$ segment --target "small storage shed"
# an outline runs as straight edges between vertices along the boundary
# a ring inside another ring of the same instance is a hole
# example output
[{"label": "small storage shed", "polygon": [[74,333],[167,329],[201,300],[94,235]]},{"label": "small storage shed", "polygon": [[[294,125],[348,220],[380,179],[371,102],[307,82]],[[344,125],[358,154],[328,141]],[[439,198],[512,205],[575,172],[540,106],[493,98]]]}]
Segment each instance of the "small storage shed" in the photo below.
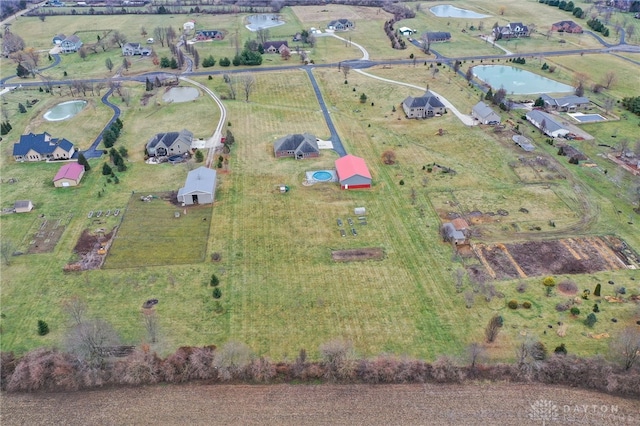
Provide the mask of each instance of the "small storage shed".
[{"label": "small storage shed", "polygon": [[354,189],[371,188],[371,175],[363,158],[357,157],[353,155],[347,155],[340,158],[335,161],[336,170],[340,184],[342,189]]},{"label": "small storage shed", "polygon": [[78,163],[67,163],[62,166],[54,177],[53,182],[55,187],[64,187],[77,186],[80,182],[85,172],[84,166]]},{"label": "small storage shed", "polygon": [[183,205],[206,204],[213,203],[214,200],[217,177],[216,171],[205,167],[200,167],[189,172],[184,187],[179,189],[177,197],[178,202],[185,204]]},{"label": "small storage shed", "polygon": [[33,204],[31,200],[19,200],[14,203],[14,212],[17,213],[24,213],[29,212],[34,208]]}]

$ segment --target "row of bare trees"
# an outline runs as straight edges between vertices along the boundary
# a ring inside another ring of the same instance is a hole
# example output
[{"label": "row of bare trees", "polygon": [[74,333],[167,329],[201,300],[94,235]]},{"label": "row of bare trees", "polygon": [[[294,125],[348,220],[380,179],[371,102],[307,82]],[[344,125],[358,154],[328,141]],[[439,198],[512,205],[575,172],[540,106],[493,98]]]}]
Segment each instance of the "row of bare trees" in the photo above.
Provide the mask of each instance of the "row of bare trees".
[{"label": "row of bare trees", "polygon": [[219,382],[314,382],[321,380],[349,383],[459,383],[469,380],[502,380],[559,384],[630,396],[640,396],[640,369],[637,364],[640,348],[640,333],[632,328],[626,328],[611,346],[621,364],[613,364],[600,357],[590,358],[579,358],[561,351],[549,356],[541,342],[523,340],[516,348],[516,362],[512,364],[487,364],[485,356],[485,346],[475,343],[469,346],[465,360],[456,360],[450,357],[441,357],[432,363],[406,357],[384,355],[369,359],[358,359],[351,342],[335,339],[319,346],[321,361],[310,362],[303,348],[294,361],[275,363],[264,357],[255,356],[247,345],[236,342],[228,342],[219,349],[214,346],[181,348],[162,360],[145,344],[126,357],[115,360],[106,358],[104,348],[113,344],[113,337],[103,323],[85,319],[83,304],[68,307],[74,312],[75,324],[68,338],[74,348],[71,353],[47,349],[37,349],[17,359],[12,353],[2,352],[0,375],[3,390],[16,392],[25,391],[64,391],[112,385],[143,385],[163,382],[170,383],[204,380]]}]

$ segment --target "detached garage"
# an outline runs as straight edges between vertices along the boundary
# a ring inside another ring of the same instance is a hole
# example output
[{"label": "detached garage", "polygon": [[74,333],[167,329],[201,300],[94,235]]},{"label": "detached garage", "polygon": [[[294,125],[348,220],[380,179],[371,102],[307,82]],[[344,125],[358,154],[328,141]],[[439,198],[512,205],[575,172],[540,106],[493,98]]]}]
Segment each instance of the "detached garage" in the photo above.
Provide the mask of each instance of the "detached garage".
[{"label": "detached garage", "polygon": [[177,197],[178,201],[184,205],[205,204],[213,203],[214,199],[217,176],[216,171],[205,167],[200,167],[189,172],[184,187],[179,189]]},{"label": "detached garage", "polygon": [[335,161],[336,172],[342,189],[352,189],[371,188],[371,175],[365,163],[364,159],[351,155],[347,155]]},{"label": "detached garage", "polygon": [[67,163],[62,166],[54,177],[53,182],[55,187],[63,187],[78,186],[85,172],[85,169],[83,165],[76,163]]}]

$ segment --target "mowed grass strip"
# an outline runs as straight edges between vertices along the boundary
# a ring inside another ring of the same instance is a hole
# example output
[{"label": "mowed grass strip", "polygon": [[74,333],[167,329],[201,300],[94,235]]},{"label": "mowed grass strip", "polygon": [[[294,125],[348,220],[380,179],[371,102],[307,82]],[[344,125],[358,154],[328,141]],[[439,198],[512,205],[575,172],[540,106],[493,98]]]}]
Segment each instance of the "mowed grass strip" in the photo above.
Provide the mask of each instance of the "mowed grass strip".
[{"label": "mowed grass strip", "polygon": [[[197,206],[184,209],[160,198],[152,198],[150,202],[141,201],[139,195],[133,194],[124,214],[123,219],[104,265],[105,269],[114,269],[147,266],[182,264],[202,262],[205,257],[209,226],[212,210],[211,206]],[[180,217],[175,216],[176,211]]]}]

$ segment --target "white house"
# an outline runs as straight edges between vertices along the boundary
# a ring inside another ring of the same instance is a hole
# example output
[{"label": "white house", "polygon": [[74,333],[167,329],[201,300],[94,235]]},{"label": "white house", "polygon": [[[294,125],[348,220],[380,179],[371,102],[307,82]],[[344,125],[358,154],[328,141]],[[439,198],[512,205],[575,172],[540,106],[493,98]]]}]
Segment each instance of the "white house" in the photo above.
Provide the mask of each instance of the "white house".
[{"label": "white house", "polygon": [[476,104],[472,109],[471,115],[482,124],[495,125],[500,124],[501,120],[500,116],[488,105],[481,101]]},{"label": "white house", "polygon": [[551,114],[538,110],[532,110],[526,114],[526,119],[546,135],[554,138],[566,136],[570,131]]}]

